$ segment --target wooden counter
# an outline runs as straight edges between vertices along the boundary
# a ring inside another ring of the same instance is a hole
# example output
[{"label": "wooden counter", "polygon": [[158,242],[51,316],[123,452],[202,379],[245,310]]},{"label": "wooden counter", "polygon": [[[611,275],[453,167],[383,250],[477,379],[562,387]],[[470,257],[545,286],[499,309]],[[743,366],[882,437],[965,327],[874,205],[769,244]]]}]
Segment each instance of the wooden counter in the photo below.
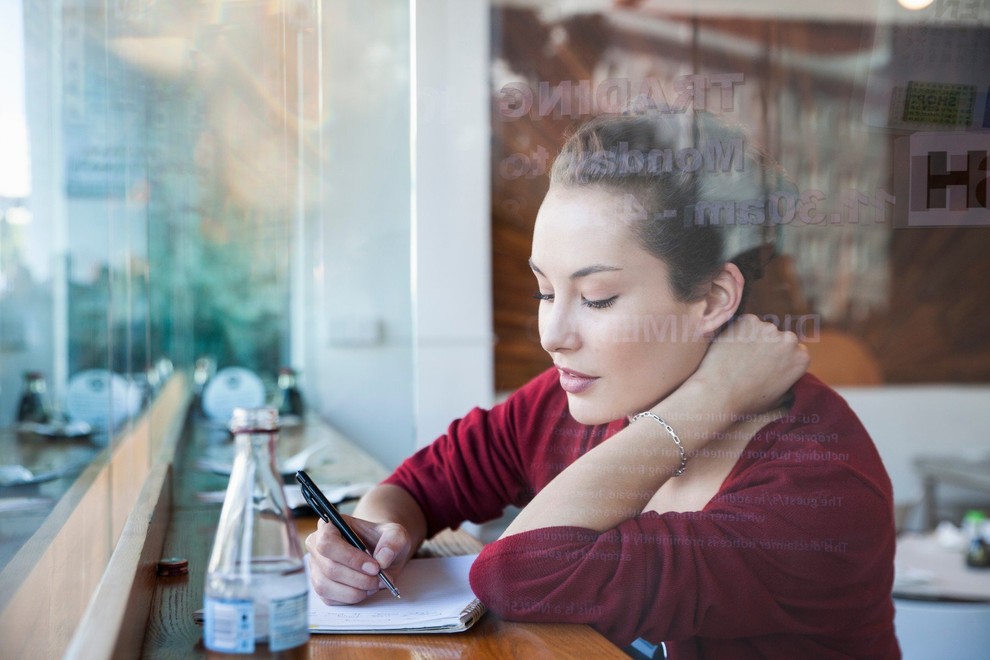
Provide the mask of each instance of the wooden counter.
[{"label": "wooden counter", "polygon": [[[40,444],[36,438],[26,439],[14,460],[42,465],[46,459],[27,450],[62,453],[67,465],[86,462],[78,477],[51,484],[59,497],[35,531],[20,546],[0,573],[0,657],[11,658],[103,657],[102,646],[90,642],[93,638],[108,639],[108,647],[117,641],[125,615],[146,620],[148,603],[131,597],[140,594],[140,582],[147,574],[137,568],[148,554],[158,555],[167,518],[159,504],[168,501],[169,471],[189,400],[187,381],[181,374],[175,374],[140,415],[128,421],[105,448],[83,442]],[[78,636],[80,652],[70,648]]]},{"label": "wooden counter", "polygon": [[34,474],[36,480],[22,485],[0,485],[0,572],[21,548],[42,525],[57,502],[70,488],[84,468],[103,450],[102,446],[94,442],[91,437],[49,437],[31,432],[4,429],[0,431],[0,465],[9,466],[21,465],[30,469]]},{"label": "wooden counter", "polygon": [[[197,492],[221,489],[227,478],[196,471],[191,467],[196,455],[214,445],[202,428],[193,432],[191,451],[181,451],[175,467],[174,504],[162,556],[182,556],[190,562],[187,576],[158,578],[152,599],[151,612],[141,654],[145,658],[172,659],[204,657],[207,653],[202,643],[202,628],[194,622],[193,613],[202,607],[206,566],[220,511],[220,504],[202,502]],[[312,635],[307,650],[309,658],[542,658],[565,657],[627,658],[625,654],[588,626],[560,624],[523,624],[507,622],[488,612],[479,623],[464,633],[424,635]],[[306,470],[319,482],[379,480],[385,473],[384,469],[362,451],[325,427],[307,425],[308,429],[287,429],[283,434],[284,455],[293,453],[307,443],[330,438],[332,446]],[[481,543],[466,533],[447,531],[424,545],[423,554],[467,554],[479,551]],[[315,528],[316,517],[297,518],[297,528],[303,537]]]}]

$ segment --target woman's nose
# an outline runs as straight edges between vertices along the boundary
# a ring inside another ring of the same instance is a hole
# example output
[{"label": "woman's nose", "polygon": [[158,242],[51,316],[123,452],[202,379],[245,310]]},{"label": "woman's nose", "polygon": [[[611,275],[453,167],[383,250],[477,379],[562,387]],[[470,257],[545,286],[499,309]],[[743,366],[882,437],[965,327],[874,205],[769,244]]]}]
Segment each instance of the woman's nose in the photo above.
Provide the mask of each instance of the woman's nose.
[{"label": "woman's nose", "polygon": [[544,304],[539,313],[540,341],[542,346],[548,353],[564,351],[572,351],[580,347],[580,335],[576,320],[563,304],[558,303]]}]

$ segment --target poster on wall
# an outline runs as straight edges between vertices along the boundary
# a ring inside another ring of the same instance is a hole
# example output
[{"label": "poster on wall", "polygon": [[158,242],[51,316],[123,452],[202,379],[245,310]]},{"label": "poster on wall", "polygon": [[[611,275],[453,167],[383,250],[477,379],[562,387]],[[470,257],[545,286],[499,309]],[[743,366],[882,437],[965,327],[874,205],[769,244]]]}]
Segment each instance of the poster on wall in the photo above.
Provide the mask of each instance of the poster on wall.
[{"label": "poster on wall", "polygon": [[990,210],[987,206],[988,162],[990,158],[990,131],[968,131],[964,132],[918,132],[898,139],[895,144],[895,177],[896,199],[907,201],[897,205],[896,224],[900,227],[949,227],[990,226]]},{"label": "poster on wall", "polygon": [[990,19],[990,4],[936,0],[921,12],[903,15],[900,20],[876,27],[864,108],[864,122],[869,126],[902,135],[895,139],[893,178],[897,203],[894,220],[896,227],[957,227],[990,226],[990,213],[987,208],[987,166],[990,147],[990,47],[985,26]]},{"label": "poster on wall", "polygon": [[990,5],[986,5],[985,15],[964,13],[966,3],[937,0],[915,19],[878,26],[874,35],[864,109],[864,121],[867,126],[905,131],[953,131],[990,129],[990,47],[983,24],[990,18]]}]

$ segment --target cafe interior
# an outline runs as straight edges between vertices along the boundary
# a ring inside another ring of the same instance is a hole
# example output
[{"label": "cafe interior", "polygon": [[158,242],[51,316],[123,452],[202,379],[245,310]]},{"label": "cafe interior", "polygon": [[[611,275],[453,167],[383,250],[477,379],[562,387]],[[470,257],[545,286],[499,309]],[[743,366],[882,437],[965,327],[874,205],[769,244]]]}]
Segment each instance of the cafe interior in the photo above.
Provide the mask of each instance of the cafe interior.
[{"label": "cafe interior", "polygon": [[[529,247],[554,154],[581,121],[646,102],[669,114],[711,113],[731,122],[783,168],[798,194],[762,200],[758,233],[772,249],[747,310],[797,334],[811,354],[810,372],[840,392],[871,434],[892,483],[898,539],[893,594],[903,657],[985,657],[990,647],[990,569],[966,563],[973,535],[990,543],[990,217],[986,201],[990,145],[990,4],[976,0],[490,0],[388,2],[381,0],[11,0],[0,4],[0,437],[0,658],[195,657],[206,654],[192,613],[201,607],[205,566],[224,495],[232,451],[225,425],[233,407],[277,406],[284,417],[277,460],[304,467],[323,484],[349,490],[342,508],[474,407],[490,408],[553,365],[539,339]],[[490,616],[456,641],[394,635],[368,657],[510,657],[503,642],[528,657],[568,657],[567,642],[609,658],[626,655],[587,627],[573,643],[553,627],[518,627]],[[501,520],[461,526],[452,544],[491,543],[518,512],[510,507]],[[353,636],[312,636],[308,654],[362,657]],[[677,152],[684,168],[731,156]],[[160,561],[175,556],[189,562],[182,576],[162,574]]]}]

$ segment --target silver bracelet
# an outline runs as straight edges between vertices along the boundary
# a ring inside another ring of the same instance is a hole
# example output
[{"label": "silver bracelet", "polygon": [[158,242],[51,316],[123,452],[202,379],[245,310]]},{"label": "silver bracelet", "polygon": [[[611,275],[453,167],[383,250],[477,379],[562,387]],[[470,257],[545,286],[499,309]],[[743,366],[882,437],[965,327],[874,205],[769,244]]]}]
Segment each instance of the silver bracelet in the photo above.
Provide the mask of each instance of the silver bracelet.
[{"label": "silver bracelet", "polygon": [[671,426],[667,422],[657,415],[648,411],[637,414],[631,418],[630,423],[634,422],[643,417],[648,417],[654,420],[664,427],[664,428],[671,437],[677,448],[680,454],[680,467],[673,473],[672,477],[678,477],[684,474],[686,468],[687,460],[686,453],[681,441]]}]

